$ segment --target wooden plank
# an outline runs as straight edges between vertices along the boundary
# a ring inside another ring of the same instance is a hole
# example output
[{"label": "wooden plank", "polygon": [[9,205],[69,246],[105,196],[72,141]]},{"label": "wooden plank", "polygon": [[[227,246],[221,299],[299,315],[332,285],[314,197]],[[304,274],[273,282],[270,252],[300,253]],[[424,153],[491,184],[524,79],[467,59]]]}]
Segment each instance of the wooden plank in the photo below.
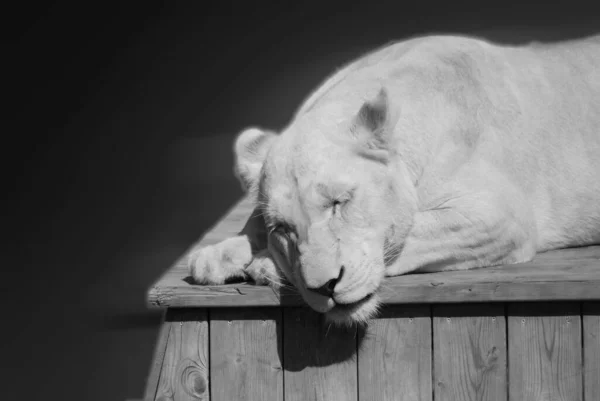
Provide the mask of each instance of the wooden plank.
[{"label": "wooden plank", "polygon": [[[281,301],[279,292],[267,286],[259,286],[247,284],[231,284],[216,286],[191,285],[182,280],[170,286],[151,289],[149,295],[150,306],[163,307],[235,307],[246,306],[250,307],[259,306],[279,306],[285,303]],[[291,303],[299,305],[303,303],[299,296],[295,296],[296,303],[293,299]]]},{"label": "wooden plank", "polygon": [[434,306],[432,310],[434,339],[433,343],[434,357],[434,400],[439,401],[469,400],[490,401],[507,401],[506,342],[506,325],[503,304],[451,304],[447,305]]},{"label": "wooden plank", "polygon": [[210,314],[211,386],[211,393],[213,401],[245,400],[283,400],[283,375],[281,359],[281,308],[258,308],[256,309],[227,309],[211,310]]},{"label": "wooden plank", "polygon": [[[586,300],[600,300],[600,250],[600,245],[540,253],[533,261],[527,263],[464,271],[426,274],[411,274],[390,279],[381,295],[385,303],[437,303],[503,301]],[[203,286],[192,284],[186,267],[187,255],[196,248],[217,243],[239,233],[254,208],[249,198],[243,198],[210,230],[197,242],[148,290],[148,302],[151,307],[214,307],[255,306],[299,306],[304,304],[298,293],[288,291],[276,292],[270,288],[243,284],[234,284],[219,286]]]},{"label": "wooden plank", "polygon": [[358,399],[356,353],[357,338],[357,327],[339,327],[326,323],[321,315],[307,308],[285,308],[284,313],[284,373],[285,401],[350,401]]},{"label": "wooden plank", "polygon": [[[427,303],[479,302],[496,301],[531,301],[600,300],[600,259],[596,258],[595,253],[600,247],[578,248],[583,256],[578,259],[573,256],[573,251],[569,250],[569,258],[562,260],[531,261],[527,263],[472,270],[422,274],[411,274],[387,279],[386,284],[380,294],[384,303]],[[275,291],[271,288],[244,284],[234,284],[219,286],[203,286],[190,284],[186,281],[187,273],[180,269],[175,269],[167,273],[149,293],[149,304],[156,306],[184,307],[201,306],[205,307],[238,306],[298,306],[303,304],[301,297],[296,293],[286,289]]]},{"label": "wooden plank", "polygon": [[583,337],[584,349],[583,353],[584,357],[584,401],[600,400],[600,302],[594,303],[584,303],[582,311],[583,319]]},{"label": "wooden plank", "polygon": [[208,353],[208,326],[206,309],[168,309],[166,320],[170,327],[166,351],[159,381],[158,390],[156,394],[156,401],[186,401],[209,400]]},{"label": "wooden plank", "polygon": [[391,305],[383,308],[381,316],[371,321],[358,351],[358,376],[359,400],[397,401],[400,394],[405,401],[432,401],[431,330],[430,306],[421,305],[405,306]]},{"label": "wooden plank", "polygon": [[144,396],[144,401],[154,401],[158,387],[160,375],[167,347],[170,330],[170,322],[166,322],[166,311],[161,320],[161,324],[157,338],[155,349],[150,369],[149,374],[146,380],[146,384]]},{"label": "wooden plank", "polygon": [[582,356],[580,303],[513,303],[508,305],[509,383],[509,399],[523,401],[558,400],[581,401],[583,385],[582,378]]}]

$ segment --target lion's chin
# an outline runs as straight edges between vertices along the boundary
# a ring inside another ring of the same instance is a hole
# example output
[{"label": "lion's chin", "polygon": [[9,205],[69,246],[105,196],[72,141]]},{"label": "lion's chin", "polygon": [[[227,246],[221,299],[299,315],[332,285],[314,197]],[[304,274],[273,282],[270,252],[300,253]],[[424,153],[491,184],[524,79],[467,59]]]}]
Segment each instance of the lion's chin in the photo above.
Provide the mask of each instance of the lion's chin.
[{"label": "lion's chin", "polygon": [[380,303],[377,295],[375,293],[369,297],[358,302],[348,305],[337,305],[325,313],[325,319],[337,325],[350,326],[357,324],[364,324],[378,312]]}]

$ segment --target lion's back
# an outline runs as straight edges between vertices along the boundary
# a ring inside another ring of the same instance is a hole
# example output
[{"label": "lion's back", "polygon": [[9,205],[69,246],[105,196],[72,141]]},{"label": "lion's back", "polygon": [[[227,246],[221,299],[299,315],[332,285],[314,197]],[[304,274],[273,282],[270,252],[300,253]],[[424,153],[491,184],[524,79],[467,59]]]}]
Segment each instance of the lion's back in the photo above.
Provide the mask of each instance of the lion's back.
[{"label": "lion's back", "polygon": [[445,53],[449,55],[464,53],[481,52],[482,47],[495,46],[482,39],[473,37],[450,35],[430,35],[428,36],[419,36],[400,41],[394,41],[367,53],[343,66],[328,77],[309,95],[296,112],[295,117],[302,115],[313,108],[320,100],[337,86],[353,75],[361,73],[369,69],[373,75],[384,74],[390,65],[415,62],[422,64],[427,62],[427,58],[436,58]]},{"label": "lion's back", "polygon": [[549,249],[559,246],[569,246],[600,241],[600,170],[600,96],[600,35],[589,38],[555,43],[535,43],[518,47],[492,47],[487,55],[488,64],[479,63],[482,80],[491,103],[491,111],[497,118],[493,124],[484,124],[490,144],[482,148],[479,158],[493,164],[507,176],[530,200],[532,212],[538,225],[540,249]]}]

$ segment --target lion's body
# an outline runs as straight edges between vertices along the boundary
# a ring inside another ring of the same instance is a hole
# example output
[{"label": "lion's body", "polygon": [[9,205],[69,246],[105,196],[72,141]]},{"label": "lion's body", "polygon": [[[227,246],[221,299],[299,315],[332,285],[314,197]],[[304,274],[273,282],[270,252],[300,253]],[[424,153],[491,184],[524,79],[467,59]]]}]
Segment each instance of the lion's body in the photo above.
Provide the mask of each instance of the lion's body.
[{"label": "lion's body", "polygon": [[[390,45],[367,55],[337,72],[308,97],[288,127],[278,136],[266,136],[255,130],[238,141],[237,154],[242,159],[245,147],[251,159],[261,154],[258,164],[239,162],[238,170],[258,191],[259,208],[266,216],[266,225],[280,220],[293,227],[302,267],[287,252],[268,247],[273,259],[313,308],[327,313],[336,305],[353,304],[376,291],[383,275],[391,276],[414,271],[435,271],[479,267],[528,261],[538,252],[563,247],[600,243],[600,36],[556,44],[536,44],[520,47],[500,46],[468,37],[430,36]],[[323,206],[323,187],[333,197],[347,196],[353,200],[336,214]],[[374,306],[366,306],[369,300],[333,318],[361,320],[372,313]],[[336,293],[325,301],[308,290],[334,281]],[[261,241],[249,238],[253,245]]]},{"label": "lion's body", "polygon": [[[400,138],[398,152],[409,157],[422,157],[423,144],[431,151],[425,174],[420,180],[418,193],[422,208],[434,206],[445,198],[457,197],[455,184],[469,189],[477,177],[491,192],[506,192],[497,195],[527,221],[537,251],[600,242],[600,35],[586,40],[544,45],[534,44],[523,47],[500,46],[472,38],[440,36],[414,39],[391,45],[370,54],[349,65],[328,79],[303,104],[296,115],[300,116],[336,97],[336,89],[343,92],[345,82],[353,75],[372,75],[375,80],[396,75],[400,93],[404,92],[409,101],[414,93],[419,101],[430,101],[441,92],[447,91],[448,101],[457,107],[452,112],[472,120],[458,133],[448,132],[446,124],[437,132],[395,131]],[[401,78],[405,70],[420,69],[417,91],[430,91],[429,96],[412,92]],[[436,117],[445,118],[444,110]],[[502,213],[499,209],[488,213]],[[448,79],[452,82],[434,82]]]}]

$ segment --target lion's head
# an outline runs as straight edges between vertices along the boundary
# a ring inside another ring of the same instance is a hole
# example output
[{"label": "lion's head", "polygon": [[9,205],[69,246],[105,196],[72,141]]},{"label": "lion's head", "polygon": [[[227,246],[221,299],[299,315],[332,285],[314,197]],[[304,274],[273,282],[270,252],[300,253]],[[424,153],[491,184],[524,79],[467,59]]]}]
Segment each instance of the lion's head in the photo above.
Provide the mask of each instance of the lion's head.
[{"label": "lion's head", "polygon": [[349,93],[342,100],[322,99],[318,105],[297,118],[279,135],[255,128],[247,129],[239,135],[235,145],[237,175],[262,208],[269,233],[268,247],[278,266],[311,307],[336,323],[363,322],[377,311],[380,289],[387,264],[399,253],[405,236],[410,229],[416,206],[414,186],[406,169],[396,155],[393,131],[398,116],[391,104],[387,91],[379,87],[362,97]]}]

